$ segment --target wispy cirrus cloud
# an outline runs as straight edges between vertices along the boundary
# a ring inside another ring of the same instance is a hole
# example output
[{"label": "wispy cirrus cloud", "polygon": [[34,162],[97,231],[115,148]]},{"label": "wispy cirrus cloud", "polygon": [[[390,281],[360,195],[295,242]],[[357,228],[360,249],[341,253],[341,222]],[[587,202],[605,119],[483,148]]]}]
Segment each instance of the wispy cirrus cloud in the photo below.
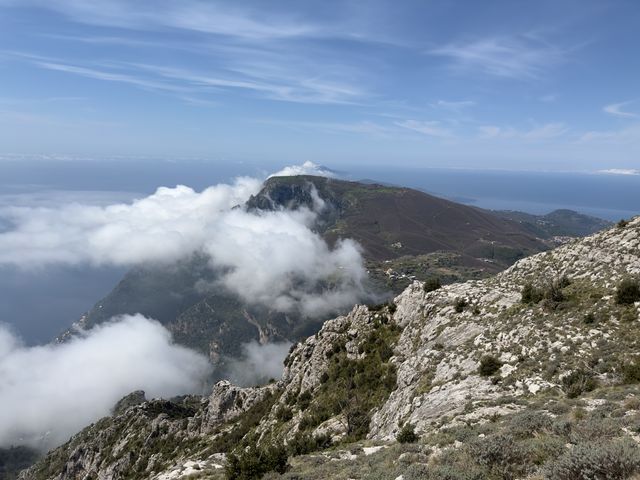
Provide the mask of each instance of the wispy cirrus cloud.
[{"label": "wispy cirrus cloud", "polygon": [[438,100],[437,102],[430,104],[432,107],[457,112],[476,106],[476,101],[466,100],[456,101]]},{"label": "wispy cirrus cloud", "polygon": [[293,130],[300,131],[314,131],[333,134],[351,134],[390,138],[395,137],[400,129],[390,126],[366,120],[350,122],[323,122],[301,121],[284,121],[269,119],[261,119],[256,121],[257,123],[287,127]]},{"label": "wispy cirrus cloud", "polygon": [[566,124],[559,122],[553,122],[535,126],[526,130],[521,130],[511,127],[505,127],[493,125],[485,125],[478,127],[479,137],[485,139],[510,139],[534,141],[553,139],[562,136],[570,130]]},{"label": "wispy cirrus cloud", "polygon": [[450,65],[454,70],[467,71],[476,71],[488,75],[507,78],[525,80],[537,79],[543,76],[544,72],[549,68],[565,61],[566,51],[542,41],[537,40],[527,36],[511,36],[507,37],[490,37],[470,41],[447,44],[430,50],[426,53],[446,58],[450,61]]},{"label": "wispy cirrus cloud", "polygon": [[95,80],[128,84],[146,90],[174,94],[187,103],[204,106],[217,104],[210,97],[228,90],[249,92],[264,99],[297,103],[320,104],[355,104],[367,97],[367,92],[359,87],[321,76],[307,76],[302,73],[272,66],[264,69],[254,66],[250,68],[239,65],[217,68],[214,72],[198,71],[183,67],[164,66],[131,62],[103,62],[96,64],[78,64],[21,52],[3,52],[6,56],[26,62],[38,68],[65,73]]},{"label": "wispy cirrus cloud", "polygon": [[225,36],[239,39],[254,40],[276,39],[320,35],[323,30],[311,22],[288,13],[270,14],[232,4],[213,1],[188,0],[180,2],[174,2],[166,0],[129,2],[122,0],[26,0],[18,2],[13,0],[3,0],[3,4],[11,6],[34,6],[53,11],[77,22],[92,25],[141,30],[162,30],[171,29]]},{"label": "wispy cirrus cloud", "polygon": [[640,115],[636,113],[624,110],[628,105],[632,104],[635,100],[632,100],[623,102],[610,104],[603,106],[603,111],[608,114],[613,116],[625,118],[640,118]]},{"label": "wispy cirrus cloud", "polygon": [[640,123],[635,123],[633,124],[621,129],[607,130],[595,130],[589,131],[581,135],[578,142],[583,143],[625,144],[636,143],[640,142]]},{"label": "wispy cirrus cloud", "polygon": [[426,121],[406,120],[404,121],[400,121],[394,122],[395,125],[407,129],[432,137],[443,138],[450,138],[454,136],[453,131],[447,127],[443,126],[441,122],[437,121]]}]

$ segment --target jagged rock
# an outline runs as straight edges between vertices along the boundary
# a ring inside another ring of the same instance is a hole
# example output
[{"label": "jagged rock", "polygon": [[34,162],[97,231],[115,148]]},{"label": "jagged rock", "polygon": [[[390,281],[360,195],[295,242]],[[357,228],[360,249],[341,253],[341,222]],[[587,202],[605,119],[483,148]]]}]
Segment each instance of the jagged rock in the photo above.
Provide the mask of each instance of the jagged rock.
[{"label": "jagged rock", "polygon": [[203,427],[205,430],[214,428],[215,426],[233,419],[263,399],[267,393],[272,393],[276,389],[276,385],[269,385],[265,387],[255,388],[242,388],[234,385],[227,381],[220,381],[214,386],[211,394],[208,400],[208,405],[205,411],[203,419]]},{"label": "jagged rock", "polygon": [[145,402],[146,400],[145,392],[141,390],[137,390],[127,395],[117,402],[113,409],[113,415],[119,415],[125,412],[129,408],[140,404]]}]

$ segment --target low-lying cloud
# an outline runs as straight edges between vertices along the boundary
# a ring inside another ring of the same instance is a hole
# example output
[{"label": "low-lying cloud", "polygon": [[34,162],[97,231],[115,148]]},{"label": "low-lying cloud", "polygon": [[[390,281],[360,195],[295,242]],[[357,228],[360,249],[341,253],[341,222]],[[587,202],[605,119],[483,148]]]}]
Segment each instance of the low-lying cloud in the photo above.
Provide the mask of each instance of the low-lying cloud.
[{"label": "low-lying cloud", "polygon": [[307,161],[300,165],[286,166],[281,170],[268,176],[270,177],[285,176],[312,175],[330,177],[336,177],[335,173],[327,168],[309,161]]},{"label": "low-lying cloud", "polygon": [[90,423],[106,415],[120,398],[134,390],[144,389],[148,398],[167,397],[191,392],[200,394],[210,367],[206,358],[186,348],[174,344],[168,331],[158,323],[138,315],[127,315],[93,329],[65,344],[30,347],[21,346],[19,341],[6,327],[0,326],[0,447],[21,444],[46,449],[66,441],[71,435]]},{"label": "low-lying cloud", "polygon": [[263,384],[272,379],[279,379],[282,375],[284,366],[283,363],[289,352],[292,344],[288,342],[284,342],[261,344],[256,341],[253,341],[242,345],[242,355],[238,358],[230,359],[224,375],[235,384],[243,386],[250,386]]},{"label": "low-lying cloud", "polygon": [[[161,187],[152,195],[127,203],[118,203],[105,206],[75,203],[50,208],[21,206],[0,208],[0,217],[5,219],[4,231],[0,232],[0,264],[31,268],[57,264],[72,265],[133,265],[151,262],[173,262],[197,252],[207,254],[214,269],[224,272],[219,282],[247,302],[267,304],[280,311],[297,311],[310,316],[325,314],[338,308],[350,306],[363,296],[363,281],[366,275],[358,245],[350,240],[339,242],[331,249],[311,228],[317,213],[308,209],[250,212],[238,207],[260,190],[263,181],[253,178],[240,178],[231,184],[220,184],[198,192],[186,186]],[[288,175],[306,173],[331,175],[326,169],[308,162],[300,166],[287,167],[276,175]],[[319,200],[316,210],[323,205]]]}]

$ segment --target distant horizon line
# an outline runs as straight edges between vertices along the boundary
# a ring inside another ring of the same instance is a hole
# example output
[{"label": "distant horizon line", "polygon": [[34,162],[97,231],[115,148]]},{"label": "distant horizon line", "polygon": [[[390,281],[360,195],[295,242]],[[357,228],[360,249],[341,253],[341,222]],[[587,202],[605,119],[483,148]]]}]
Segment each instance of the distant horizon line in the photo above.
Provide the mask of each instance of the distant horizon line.
[{"label": "distant horizon line", "polygon": [[[129,161],[177,163],[181,162],[222,163],[229,165],[264,167],[291,164],[292,162],[282,161],[236,160],[200,155],[142,155],[108,154],[100,155],[62,154],[0,153],[0,164],[19,161],[82,162]],[[455,171],[499,172],[520,173],[531,173],[603,175],[616,176],[640,176],[640,169],[623,167],[599,168],[588,170],[549,169],[490,167],[445,166],[422,165],[411,163],[392,166],[392,168]],[[349,163],[339,166],[332,166],[330,162],[326,165],[322,164],[321,166],[340,174],[340,176],[348,175],[352,172],[344,171],[345,167],[360,167],[383,168],[388,164],[377,162],[368,164],[357,162]],[[299,164],[305,163],[302,159]]]}]

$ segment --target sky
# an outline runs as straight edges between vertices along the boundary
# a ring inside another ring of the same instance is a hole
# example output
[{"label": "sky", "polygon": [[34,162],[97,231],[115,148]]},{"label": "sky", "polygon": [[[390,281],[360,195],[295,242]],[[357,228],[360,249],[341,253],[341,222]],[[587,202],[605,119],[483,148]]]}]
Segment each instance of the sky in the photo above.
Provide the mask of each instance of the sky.
[{"label": "sky", "polygon": [[635,173],[640,167],[640,28],[640,4],[634,0],[492,1],[269,1],[226,2],[189,0],[0,0],[0,159],[125,157],[202,158],[219,162],[255,161],[286,164],[312,161],[337,167],[344,163],[492,169]]}]

